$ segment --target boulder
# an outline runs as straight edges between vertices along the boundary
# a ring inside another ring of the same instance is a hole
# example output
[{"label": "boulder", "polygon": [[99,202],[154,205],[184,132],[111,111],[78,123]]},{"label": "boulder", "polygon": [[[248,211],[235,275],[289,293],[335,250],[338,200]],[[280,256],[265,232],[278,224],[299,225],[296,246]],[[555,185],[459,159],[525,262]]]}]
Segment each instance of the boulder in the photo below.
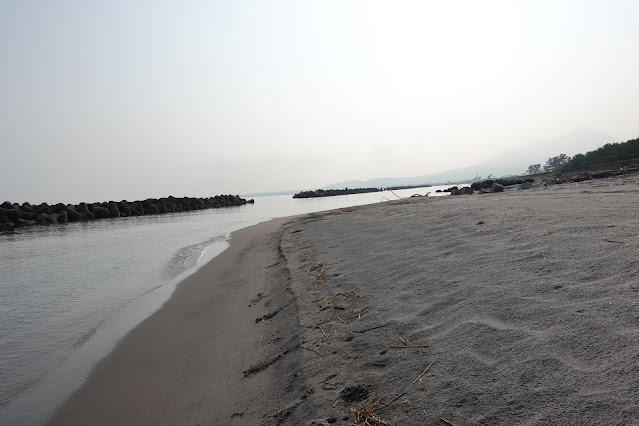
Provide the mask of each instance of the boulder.
[{"label": "boulder", "polygon": [[503,192],[504,190],[504,186],[498,183],[494,182],[491,187],[490,192],[492,193]]},{"label": "boulder", "polygon": [[50,214],[51,212],[50,206],[46,203],[42,203],[36,208],[36,212],[39,213]]},{"label": "boulder", "polygon": [[532,187],[532,183],[528,182],[522,182],[519,187],[520,190],[531,189]]},{"label": "boulder", "polygon": [[18,209],[9,209],[1,208],[0,206],[0,215],[5,215],[9,217],[12,221],[15,221],[15,219],[20,218],[22,219],[27,220],[31,219],[31,215],[28,213]]},{"label": "boulder", "polygon": [[56,211],[60,214],[64,213],[68,221],[77,221],[81,220],[82,216],[81,214],[76,211],[70,206],[68,206],[62,203],[58,203],[55,207],[56,207]]},{"label": "boulder", "polygon": [[1,208],[6,209],[13,209],[14,207],[12,203],[8,201],[4,201],[0,206]]},{"label": "boulder", "polygon": [[50,222],[51,220],[48,214],[43,212],[40,212],[36,214],[35,219],[36,223],[42,224]]},{"label": "boulder", "polygon": [[108,209],[99,205],[93,205],[92,209],[92,213],[94,214],[96,219],[108,218],[110,213]]},{"label": "boulder", "polygon": [[451,189],[450,194],[453,195],[472,195],[474,191],[471,187],[463,187],[458,189],[457,190],[456,187],[452,188]]},{"label": "boulder", "polygon": [[108,205],[109,217],[112,218],[116,218],[120,217],[120,212],[115,202],[110,202]]},{"label": "boulder", "polygon": [[80,214],[80,220],[91,220],[95,218],[94,213],[92,213],[86,203],[82,202],[77,206],[75,210]]},{"label": "boulder", "polygon": [[69,221],[67,211],[63,210],[59,213],[58,212],[58,217],[57,219],[58,223],[66,223]]},{"label": "boulder", "polygon": [[128,204],[122,203],[118,203],[118,209],[119,209],[121,214],[125,214],[128,218],[128,216],[132,216],[132,212],[131,208]]},{"label": "boulder", "polygon": [[11,218],[6,215],[2,214],[4,215],[0,215],[0,224],[2,224],[12,222]]},{"label": "boulder", "polygon": [[138,203],[132,203],[129,207],[130,212],[129,216],[139,216],[141,215],[140,211],[140,207],[136,204]]},{"label": "boulder", "polygon": [[22,211],[31,213],[32,211],[33,213],[33,208],[31,204],[27,202],[26,202],[22,204],[21,209]]}]

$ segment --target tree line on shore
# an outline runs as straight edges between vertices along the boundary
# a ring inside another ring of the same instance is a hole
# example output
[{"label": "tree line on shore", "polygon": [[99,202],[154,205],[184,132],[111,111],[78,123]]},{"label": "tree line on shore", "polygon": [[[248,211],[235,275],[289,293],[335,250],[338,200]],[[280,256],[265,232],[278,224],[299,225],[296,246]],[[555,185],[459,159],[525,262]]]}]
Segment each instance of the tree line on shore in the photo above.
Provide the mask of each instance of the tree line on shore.
[{"label": "tree line on shore", "polygon": [[529,175],[538,174],[544,172],[549,172],[574,169],[578,168],[630,159],[639,158],[639,138],[619,143],[608,143],[594,151],[590,151],[585,154],[580,154],[570,157],[565,154],[561,154],[557,156],[548,158],[542,170],[542,164],[534,164],[529,166],[525,173]]}]

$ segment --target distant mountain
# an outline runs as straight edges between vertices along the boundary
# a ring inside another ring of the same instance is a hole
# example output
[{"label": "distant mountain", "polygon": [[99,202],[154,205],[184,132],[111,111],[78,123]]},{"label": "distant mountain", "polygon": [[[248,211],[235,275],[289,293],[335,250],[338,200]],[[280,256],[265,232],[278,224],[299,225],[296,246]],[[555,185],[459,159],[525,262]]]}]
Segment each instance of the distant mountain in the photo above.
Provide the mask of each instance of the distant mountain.
[{"label": "distant mountain", "polygon": [[608,143],[618,142],[618,140],[606,134],[590,128],[582,127],[570,133],[548,140],[536,142],[501,153],[490,159],[468,167],[419,176],[398,178],[378,178],[364,181],[354,180],[336,183],[327,186],[322,189],[329,189],[369,187],[385,187],[389,186],[429,184],[452,182],[460,182],[466,179],[472,179],[478,176],[486,180],[491,173],[493,177],[499,177],[523,174],[529,165],[539,163],[543,166],[548,158],[556,156],[563,153],[569,156],[594,150]]}]

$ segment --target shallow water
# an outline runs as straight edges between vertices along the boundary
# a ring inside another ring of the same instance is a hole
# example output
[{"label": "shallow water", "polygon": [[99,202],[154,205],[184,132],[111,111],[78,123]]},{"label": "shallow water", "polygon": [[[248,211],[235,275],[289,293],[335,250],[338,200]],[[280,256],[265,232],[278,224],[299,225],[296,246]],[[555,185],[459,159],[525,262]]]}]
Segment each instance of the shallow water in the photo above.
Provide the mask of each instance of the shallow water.
[{"label": "shallow water", "polygon": [[[38,424],[46,420],[60,403],[82,383],[94,365],[112,349],[119,339],[166,301],[179,281],[225,249],[230,232],[273,218],[379,202],[398,197],[388,192],[309,199],[293,199],[289,196],[256,197],[254,205],[162,215],[23,228],[13,233],[0,233],[0,424]],[[394,191],[399,196],[432,193],[439,187]]]}]

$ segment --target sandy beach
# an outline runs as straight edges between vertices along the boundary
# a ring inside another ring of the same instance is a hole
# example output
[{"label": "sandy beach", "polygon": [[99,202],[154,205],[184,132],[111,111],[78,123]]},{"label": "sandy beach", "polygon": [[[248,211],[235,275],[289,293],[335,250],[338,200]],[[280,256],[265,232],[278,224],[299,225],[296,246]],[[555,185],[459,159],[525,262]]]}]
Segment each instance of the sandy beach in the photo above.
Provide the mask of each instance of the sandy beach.
[{"label": "sandy beach", "polygon": [[169,425],[327,425],[332,424],[455,425],[639,424],[639,176],[633,175],[493,194],[413,198],[270,221],[232,233],[230,248],[180,284],[171,300],[123,339],[118,348],[97,366],[84,387],[71,397],[50,422],[54,425],[164,424]]}]

